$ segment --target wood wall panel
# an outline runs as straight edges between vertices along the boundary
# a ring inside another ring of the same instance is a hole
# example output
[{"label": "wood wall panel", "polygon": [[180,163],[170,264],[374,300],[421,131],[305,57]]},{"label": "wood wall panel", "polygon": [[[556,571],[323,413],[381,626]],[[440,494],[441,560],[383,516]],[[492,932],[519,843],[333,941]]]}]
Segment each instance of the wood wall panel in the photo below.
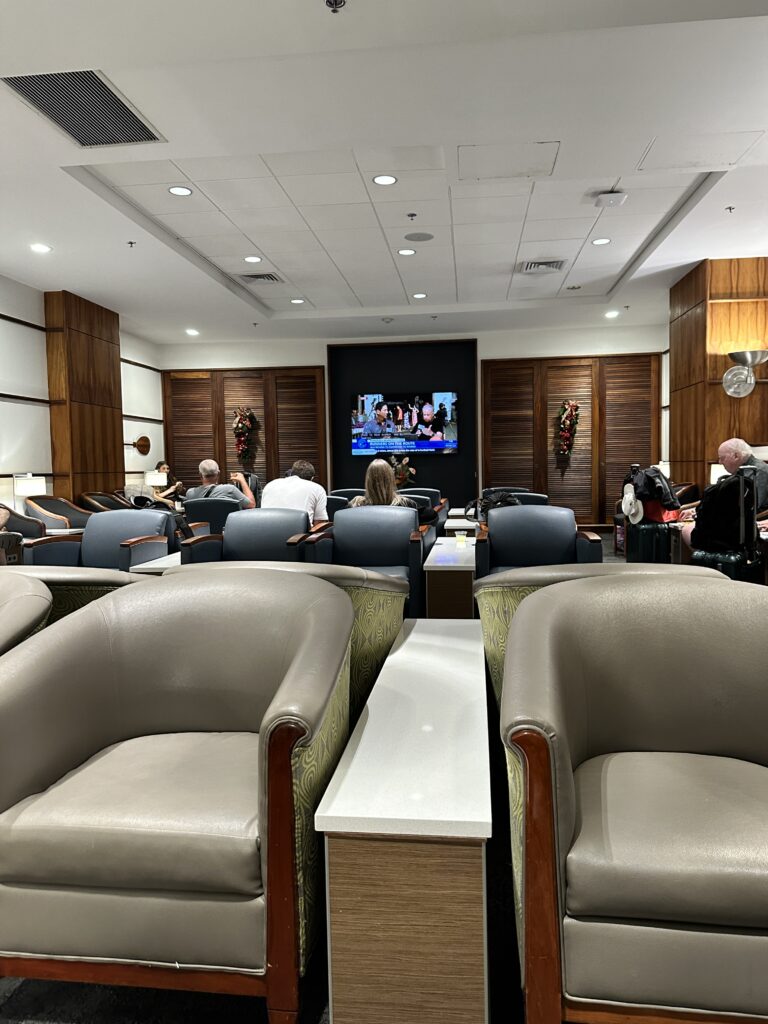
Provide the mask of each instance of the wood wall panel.
[{"label": "wood wall panel", "polygon": [[165,418],[166,440],[166,453],[174,476],[188,488],[199,484],[199,463],[206,458],[216,458],[214,435],[213,388],[211,372],[195,371],[164,374],[167,402]]},{"label": "wood wall panel", "polygon": [[708,297],[710,301],[716,301],[761,298],[768,298],[768,258],[764,257],[714,260],[709,261],[709,288]]},{"label": "wood wall panel", "polygon": [[[596,470],[597,445],[593,433],[593,401],[596,390],[593,375],[595,368],[591,359],[575,365],[573,361],[565,361],[562,365],[548,364],[545,371],[548,492],[551,504],[572,508],[578,521],[593,523],[598,519],[598,500]],[[571,456],[567,458],[558,455],[559,437],[559,414],[562,401],[566,399],[580,403],[580,416]]]},{"label": "wood wall panel", "polygon": [[[707,376],[710,381],[720,381],[727,370],[736,365],[728,356],[730,352],[768,348],[768,303],[759,301],[710,302],[708,327],[706,341],[707,365]],[[768,379],[768,367],[764,364],[755,368],[755,377]]]},{"label": "wood wall panel", "polygon": [[709,265],[708,261],[703,261],[672,287],[670,294],[670,322],[674,320],[699,303],[708,298],[710,284],[709,279]]},{"label": "wood wall panel", "polygon": [[124,484],[124,454],[122,430],[122,400],[119,331],[119,319],[116,313],[67,292],[47,292],[45,296],[49,390],[51,401],[51,425],[52,459],[55,493],[73,500],[84,490],[112,490]]},{"label": "wood wall panel", "polygon": [[701,302],[670,323],[670,390],[676,390],[707,380],[706,344],[707,326],[707,302]]},{"label": "wood wall panel", "polygon": [[[698,429],[703,429],[704,415],[706,404],[706,383],[699,383],[672,393],[670,409],[670,451],[675,461],[698,462],[702,460],[702,436]],[[692,429],[693,424],[702,424],[702,428]]]},{"label": "wood wall panel", "polygon": [[483,480],[486,486],[513,485],[535,489],[536,452],[534,448],[535,394],[536,366],[532,363],[493,360],[483,362],[483,433],[488,442],[484,444]]},{"label": "wood wall panel", "polygon": [[317,419],[317,375],[313,372],[295,372],[283,371],[276,374],[274,380],[277,439],[277,473],[281,474],[288,470],[295,460],[301,458],[307,459],[315,466],[317,483],[326,483],[324,416],[322,424]]},{"label": "wood wall panel", "polygon": [[226,449],[226,469],[228,473],[236,472],[242,469],[238,461],[235,446],[235,439],[232,429],[233,413],[235,408],[239,406],[251,407],[262,426],[260,446],[257,451],[254,470],[264,484],[267,480],[267,465],[266,442],[264,374],[259,371],[237,371],[222,372],[222,380],[224,416],[223,433]]},{"label": "wood wall panel", "polygon": [[601,359],[601,404],[603,411],[601,418],[601,460],[602,494],[601,521],[608,519],[622,491],[622,484],[631,463],[647,466],[658,460],[660,420],[659,389],[658,383],[659,365],[658,355],[643,356],[612,357]]}]

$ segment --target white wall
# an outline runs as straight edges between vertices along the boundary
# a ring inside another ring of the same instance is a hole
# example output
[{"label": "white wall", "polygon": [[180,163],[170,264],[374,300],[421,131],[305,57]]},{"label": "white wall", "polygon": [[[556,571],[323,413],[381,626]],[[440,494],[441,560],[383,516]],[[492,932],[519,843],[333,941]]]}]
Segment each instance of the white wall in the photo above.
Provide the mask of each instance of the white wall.
[{"label": "white wall", "polygon": [[[150,368],[158,365],[158,348],[148,342],[121,331],[121,368],[124,442],[129,445],[139,436],[148,436],[151,444],[149,455],[142,457],[134,447],[124,447],[125,459],[126,483],[137,484],[143,483],[143,473],[154,469],[157,462],[165,457],[163,424],[155,421],[163,419],[162,379],[160,371]],[[132,362],[142,362],[144,366],[135,366]]]}]

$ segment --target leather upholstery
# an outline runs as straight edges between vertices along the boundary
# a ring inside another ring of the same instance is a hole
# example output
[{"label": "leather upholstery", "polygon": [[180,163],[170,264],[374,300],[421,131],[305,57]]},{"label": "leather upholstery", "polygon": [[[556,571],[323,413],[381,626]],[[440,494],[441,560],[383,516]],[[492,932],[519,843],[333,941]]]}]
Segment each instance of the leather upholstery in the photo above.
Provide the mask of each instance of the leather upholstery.
[{"label": "leather upholstery", "polygon": [[81,503],[87,510],[99,512],[107,510],[121,510],[134,507],[126,499],[107,492],[83,492],[79,499]]},{"label": "leather upholstery", "polygon": [[[696,1008],[714,1012],[767,1013],[768,983],[757,963],[768,954],[768,862],[765,826],[768,797],[768,750],[764,738],[768,693],[764,684],[768,642],[759,624],[768,616],[768,592],[762,587],[687,574],[658,573],[564,582],[530,595],[520,604],[510,627],[501,711],[502,735],[512,757],[518,730],[533,729],[545,735],[551,750],[559,869],[557,896],[563,917],[564,990],[568,996],[682,1010]],[[678,629],[680,609],[696,609]]]},{"label": "leather upholstery", "polygon": [[40,581],[50,592],[52,600],[50,614],[47,621],[49,625],[85,605],[119,588],[130,585],[152,583],[154,578],[147,575],[138,574],[109,569],[71,566],[41,565],[37,566],[10,566],[4,571]]},{"label": "leather upholstery", "polygon": [[[309,939],[306,913],[312,891],[311,867],[319,863],[315,840],[305,826],[328,779],[347,733],[347,652],[353,613],[348,597],[325,581],[248,569],[227,573],[190,573],[122,589],[42,632],[3,658],[0,673],[0,863],[5,876],[35,874],[28,884],[12,879],[0,885],[0,948],[8,952],[194,964],[263,971],[265,964],[263,899],[257,896],[257,870],[266,871],[267,755],[272,732],[283,722],[295,722],[306,734],[294,751],[297,857],[305,902],[295,912],[302,918],[302,965]],[[96,874],[105,888],[78,882]],[[121,916],[128,892],[134,909]],[[255,864],[254,832],[258,831],[259,855]],[[173,853],[161,858],[153,854],[159,847]],[[13,831],[14,849],[3,848]]]},{"label": "leather upholstery", "polygon": [[20,514],[15,509],[0,503],[0,511],[9,514],[4,527],[9,531],[21,534],[24,538],[37,538],[45,535],[46,531],[46,526],[41,520],[33,517]]},{"label": "leather upholstery", "polygon": [[[569,509],[546,505],[542,507],[516,506],[490,509],[487,516],[488,541],[476,543],[477,573],[478,579],[494,570],[536,565],[557,565],[588,560],[585,556],[594,552],[582,550],[577,544],[577,529],[574,513]],[[593,554],[602,561],[602,547]]]},{"label": "leather upholstery", "polygon": [[507,492],[512,492],[516,494],[530,492],[530,488],[517,486],[508,486],[506,487],[487,487],[482,490],[482,497],[485,498],[491,497],[498,493]]},{"label": "leather upholstery", "polygon": [[31,497],[25,500],[25,511],[29,516],[39,519],[46,524],[48,528],[67,528],[66,524],[61,522],[62,518],[68,520],[70,528],[84,528],[92,513],[75,506],[66,500],[46,494]]},{"label": "leather upholstery", "polygon": [[194,498],[184,501],[184,515],[188,522],[204,522],[209,524],[211,534],[219,534],[223,532],[228,516],[233,513],[241,510],[238,501],[226,498],[213,497],[211,498]]},{"label": "leather upholstery", "polygon": [[349,501],[358,496],[365,496],[365,488],[343,488],[341,489],[335,489],[328,493],[332,494],[332,495],[344,497]]},{"label": "leather upholstery", "polygon": [[[424,487],[414,487],[400,489],[400,494],[413,498],[419,495],[426,495],[429,499],[430,506],[434,508],[440,505],[443,500],[440,489]],[[442,531],[448,518],[450,506],[447,499],[444,505],[438,510],[437,531]]]},{"label": "leather upholstery", "polygon": [[10,650],[45,624],[49,615],[52,601],[50,591],[42,582],[16,574],[13,567],[3,567],[0,571],[0,654]]},{"label": "leather upholstery", "polygon": [[332,522],[337,511],[348,507],[348,500],[342,496],[332,494],[328,494],[326,499],[327,519]]},{"label": "leather upholstery", "polygon": [[183,565],[170,568],[163,573],[163,578],[204,568],[216,570],[268,569],[312,576],[325,580],[339,587],[365,587],[400,594],[407,594],[407,586],[387,575],[382,575],[379,569],[365,569],[361,567],[333,564],[307,563],[295,563],[280,561],[259,560],[261,561],[212,562],[199,565]]},{"label": "leather upholstery", "polygon": [[[120,548],[121,541],[141,536],[153,536],[173,538],[175,530],[174,518],[163,511],[127,509],[96,514],[88,521],[81,541],[80,564],[94,568],[109,568],[127,571],[131,563],[130,552]],[[157,549],[148,557],[158,557],[172,550],[172,546],[146,544],[141,547]],[[150,559],[139,557],[139,562]]]},{"label": "leather upholstery", "polygon": [[192,564],[222,561],[251,561],[272,560],[297,561],[303,558],[303,546],[299,544],[288,545],[289,538],[307,533],[311,528],[308,513],[296,510],[273,508],[260,508],[233,512],[227,518],[223,536],[211,536],[201,541],[181,543],[182,564]]},{"label": "leather upholstery", "polygon": [[516,496],[521,505],[533,505],[540,506],[549,504],[549,497],[545,494],[537,492],[515,492],[515,496]]}]

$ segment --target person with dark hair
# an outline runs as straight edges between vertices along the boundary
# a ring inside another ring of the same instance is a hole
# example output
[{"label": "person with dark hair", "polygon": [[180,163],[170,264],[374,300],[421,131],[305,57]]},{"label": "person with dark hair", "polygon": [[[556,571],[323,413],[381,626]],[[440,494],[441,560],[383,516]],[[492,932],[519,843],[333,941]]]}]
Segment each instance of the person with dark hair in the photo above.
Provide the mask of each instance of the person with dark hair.
[{"label": "person with dark hair", "polygon": [[374,404],[374,414],[372,418],[367,421],[363,428],[361,436],[381,436],[390,435],[395,433],[395,425],[389,415],[389,409],[387,403],[382,400]]},{"label": "person with dark hair", "polygon": [[156,472],[166,473],[166,483],[165,487],[153,487],[153,500],[162,502],[172,508],[174,508],[177,497],[184,489],[182,482],[176,480],[171,471],[169,463],[165,460],[160,460],[155,467]]},{"label": "person with dark hair", "polygon": [[437,512],[431,507],[422,508],[409,497],[399,494],[396,488],[394,471],[390,463],[382,459],[373,459],[367,469],[365,479],[365,495],[353,498],[350,503],[350,507],[355,507],[375,505],[391,505],[417,509],[419,525],[426,525],[434,523],[437,519]]},{"label": "person with dark hair", "polygon": [[300,459],[294,462],[288,476],[274,479],[265,486],[262,493],[261,508],[275,508],[294,509],[307,512],[312,525],[327,521],[327,495],[323,487],[314,482],[315,468],[308,460]]}]

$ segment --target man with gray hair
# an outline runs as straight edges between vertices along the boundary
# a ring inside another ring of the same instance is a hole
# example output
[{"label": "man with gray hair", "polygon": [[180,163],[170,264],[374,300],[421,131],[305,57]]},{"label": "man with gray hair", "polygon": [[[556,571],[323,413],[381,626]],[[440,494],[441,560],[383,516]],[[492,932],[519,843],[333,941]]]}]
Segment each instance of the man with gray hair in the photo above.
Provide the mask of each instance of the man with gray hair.
[{"label": "man with gray hair", "polygon": [[[742,467],[755,468],[755,492],[756,508],[758,512],[768,508],[768,464],[755,457],[750,446],[742,438],[732,438],[723,442],[718,449],[718,459],[728,475],[733,475]],[[682,534],[683,542],[689,547],[697,547],[697,541],[701,542],[698,537],[694,537],[696,523],[690,522],[683,527]],[[720,525],[720,515],[715,518],[715,525]]]},{"label": "man with gray hair", "polygon": [[216,461],[211,459],[205,459],[199,465],[199,471],[201,479],[201,485],[187,490],[185,499],[196,498],[206,498],[210,497],[225,498],[238,502],[240,509],[248,509],[255,508],[256,502],[252,491],[242,473],[234,473],[230,475],[231,483],[225,484],[219,483],[220,468]]}]

